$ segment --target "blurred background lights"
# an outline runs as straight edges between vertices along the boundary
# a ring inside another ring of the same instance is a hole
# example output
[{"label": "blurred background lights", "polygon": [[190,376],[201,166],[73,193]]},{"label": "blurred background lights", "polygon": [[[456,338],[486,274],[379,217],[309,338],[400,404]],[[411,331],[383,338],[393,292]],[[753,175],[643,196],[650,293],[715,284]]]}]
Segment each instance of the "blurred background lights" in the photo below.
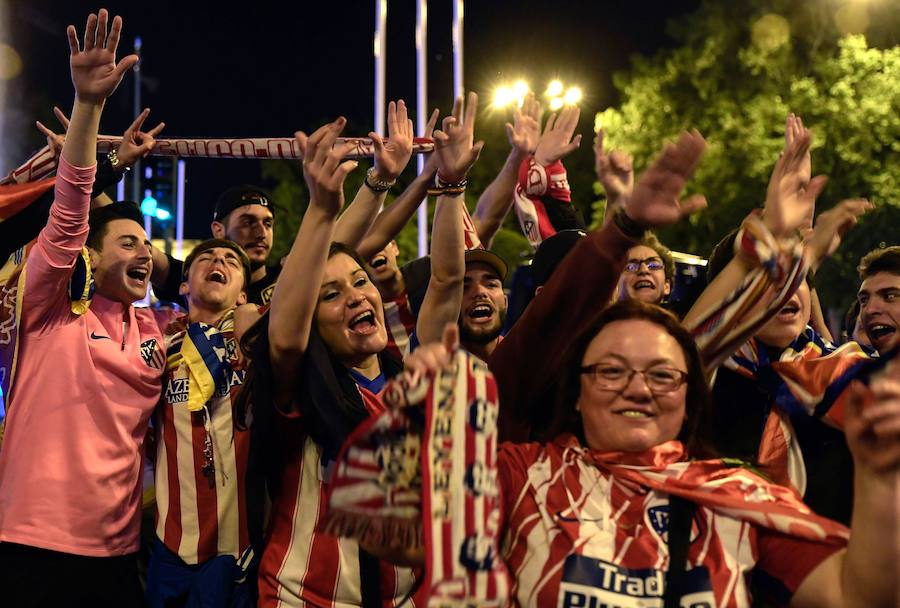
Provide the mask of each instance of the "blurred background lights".
[{"label": "blurred background lights", "polygon": [[550,98],[558,97],[563,94],[564,88],[564,84],[559,80],[552,80],[548,85],[545,95]]},{"label": "blurred background lights", "polygon": [[22,61],[18,52],[11,46],[4,43],[0,43],[0,80],[10,80],[18,76],[22,69]]},{"label": "blurred background lights", "polygon": [[581,88],[576,85],[570,85],[567,87],[565,83],[557,79],[549,83],[545,92],[545,96],[548,100],[548,104],[551,111],[556,111],[567,105],[576,105],[583,99],[583,93]]},{"label": "blurred background lights", "polygon": [[838,8],[834,15],[835,24],[838,30],[843,34],[862,34],[868,29],[870,22],[867,7],[864,2],[849,2]]},{"label": "blurred background lights", "polygon": [[573,86],[568,89],[565,93],[563,98],[566,105],[574,105],[581,101],[583,95],[581,90],[578,86]]},{"label": "blurred background lights", "polygon": [[493,107],[499,109],[515,104],[516,106],[521,107],[527,94],[529,93],[530,89],[528,82],[523,79],[520,79],[511,84],[504,84],[499,86],[495,89],[492,104]]},{"label": "blurred background lights", "polygon": [[751,32],[753,43],[759,48],[763,50],[771,51],[783,45],[788,42],[790,35],[790,27],[788,22],[783,16],[776,14],[770,13],[763,16],[752,25]]}]

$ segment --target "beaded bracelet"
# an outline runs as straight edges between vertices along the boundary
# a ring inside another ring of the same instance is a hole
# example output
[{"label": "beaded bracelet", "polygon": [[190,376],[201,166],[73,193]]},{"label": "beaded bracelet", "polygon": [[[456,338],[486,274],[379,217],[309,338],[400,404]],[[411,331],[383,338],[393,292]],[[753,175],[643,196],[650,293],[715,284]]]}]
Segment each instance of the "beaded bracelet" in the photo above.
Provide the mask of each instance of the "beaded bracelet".
[{"label": "beaded bracelet", "polygon": [[432,196],[457,196],[464,193],[467,183],[467,179],[464,177],[460,180],[456,182],[450,182],[444,181],[436,171],[434,183],[434,187],[429,189],[427,193]]},{"label": "beaded bracelet", "polygon": [[392,180],[384,180],[379,178],[374,165],[367,170],[364,182],[366,186],[372,190],[373,192],[380,193],[388,191],[396,182],[396,178]]}]

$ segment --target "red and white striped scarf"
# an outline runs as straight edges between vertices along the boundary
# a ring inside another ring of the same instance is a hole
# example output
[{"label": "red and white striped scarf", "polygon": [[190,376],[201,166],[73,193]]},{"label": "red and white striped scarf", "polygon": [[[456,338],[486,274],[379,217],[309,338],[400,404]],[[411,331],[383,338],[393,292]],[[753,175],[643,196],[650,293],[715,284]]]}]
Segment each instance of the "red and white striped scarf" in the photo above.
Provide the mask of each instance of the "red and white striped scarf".
[{"label": "red and white striped scarf", "polygon": [[[456,605],[499,606],[505,603],[509,588],[509,575],[499,555],[500,513],[497,480],[497,386],[485,363],[464,351],[455,352],[452,365],[438,374],[432,383],[426,378],[404,376],[385,387],[385,401],[394,407],[409,406],[387,412],[360,425],[347,440],[336,463],[327,499],[329,511],[323,528],[330,533],[357,538],[363,543],[412,548],[424,546],[426,553],[425,585],[431,602]],[[424,402],[424,411],[416,405]]]}]

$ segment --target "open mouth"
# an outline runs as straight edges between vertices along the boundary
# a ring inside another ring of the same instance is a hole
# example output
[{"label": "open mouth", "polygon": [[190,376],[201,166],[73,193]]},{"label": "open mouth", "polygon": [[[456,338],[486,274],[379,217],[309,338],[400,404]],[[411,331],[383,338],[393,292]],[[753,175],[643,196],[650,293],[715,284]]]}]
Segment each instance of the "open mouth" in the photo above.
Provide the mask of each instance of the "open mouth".
[{"label": "open mouth", "polygon": [[376,330],[375,316],[372,310],[367,310],[356,315],[349,321],[349,329],[355,333],[364,334],[369,334]]},{"label": "open mouth", "polygon": [[880,323],[874,323],[867,326],[866,331],[870,339],[874,342],[880,343],[896,333],[896,329],[892,326]]},{"label": "open mouth", "polygon": [[470,309],[468,313],[469,318],[476,320],[489,319],[493,315],[493,311],[492,307],[486,304],[479,304]]},{"label": "open mouth", "polygon": [[386,256],[381,255],[374,258],[371,263],[371,267],[376,270],[377,270],[387,265],[387,260]]},{"label": "open mouth", "polygon": [[214,270],[207,275],[206,278],[207,281],[216,282],[223,284],[227,284],[227,278],[224,273],[218,270]]},{"label": "open mouth", "polygon": [[130,278],[144,283],[149,275],[149,270],[144,267],[137,267],[126,270],[126,275]]},{"label": "open mouth", "polygon": [[777,317],[782,320],[793,320],[798,314],[800,309],[799,305],[794,302],[789,302],[788,304],[781,308],[777,314]]},{"label": "open mouth", "polygon": [[652,281],[646,280],[640,280],[634,283],[634,290],[643,290],[641,289],[655,290],[655,286]]}]

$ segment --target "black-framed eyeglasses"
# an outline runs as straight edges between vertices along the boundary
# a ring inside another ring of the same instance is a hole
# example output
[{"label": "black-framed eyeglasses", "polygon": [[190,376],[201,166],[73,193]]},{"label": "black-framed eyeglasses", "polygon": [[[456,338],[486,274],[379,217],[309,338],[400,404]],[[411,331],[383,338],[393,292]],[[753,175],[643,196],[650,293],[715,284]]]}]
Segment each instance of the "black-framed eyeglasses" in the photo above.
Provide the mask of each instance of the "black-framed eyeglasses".
[{"label": "black-framed eyeglasses", "polygon": [[601,389],[618,392],[624,390],[631,382],[635,374],[640,374],[650,391],[655,394],[663,394],[675,391],[684,384],[688,376],[687,372],[663,365],[652,366],[643,370],[639,370],[622,365],[610,363],[595,363],[581,368],[580,373],[585,374],[590,374],[594,385]]},{"label": "black-framed eyeglasses", "polygon": [[638,260],[631,260],[627,262],[624,268],[626,272],[637,273],[640,269],[641,265],[645,265],[649,271],[659,271],[664,269],[664,263],[657,257]]}]

